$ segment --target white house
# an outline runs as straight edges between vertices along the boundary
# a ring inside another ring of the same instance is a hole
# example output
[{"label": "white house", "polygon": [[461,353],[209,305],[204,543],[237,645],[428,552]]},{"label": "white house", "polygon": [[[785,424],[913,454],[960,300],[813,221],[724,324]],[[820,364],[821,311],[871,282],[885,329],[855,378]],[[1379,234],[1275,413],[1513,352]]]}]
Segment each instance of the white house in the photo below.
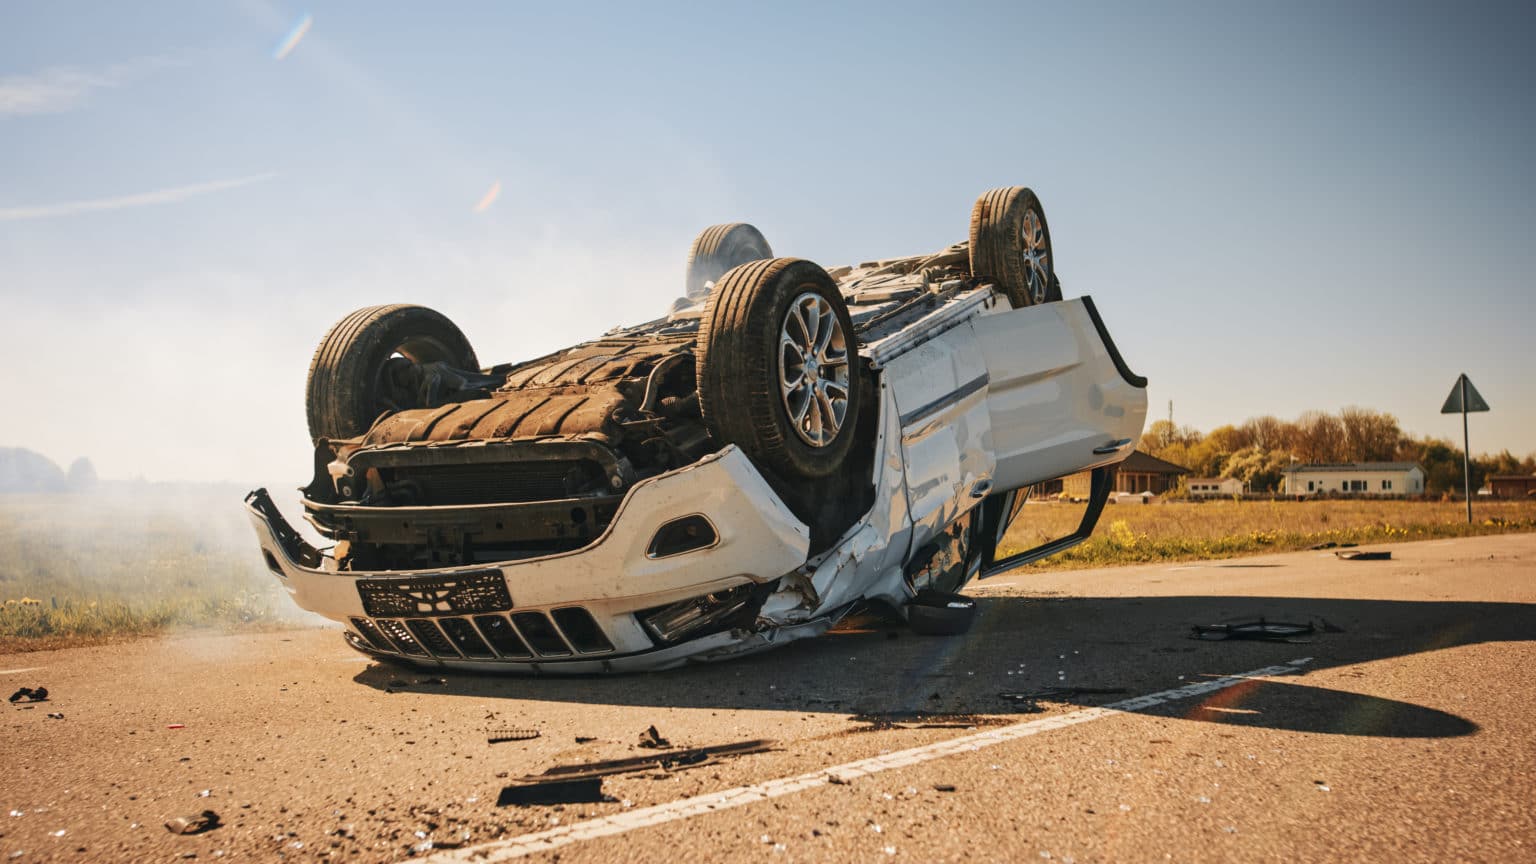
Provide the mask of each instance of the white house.
[{"label": "white house", "polygon": [[1376,462],[1377,463],[1309,464],[1294,466],[1284,471],[1283,491],[1290,495],[1310,495],[1327,494],[1346,495],[1405,496],[1424,493],[1424,472],[1417,464],[1405,462],[1398,463]]},{"label": "white house", "polygon": [[1191,498],[1212,497],[1231,497],[1241,495],[1245,492],[1245,484],[1240,479],[1228,477],[1224,478],[1200,478],[1188,480],[1186,487]]}]

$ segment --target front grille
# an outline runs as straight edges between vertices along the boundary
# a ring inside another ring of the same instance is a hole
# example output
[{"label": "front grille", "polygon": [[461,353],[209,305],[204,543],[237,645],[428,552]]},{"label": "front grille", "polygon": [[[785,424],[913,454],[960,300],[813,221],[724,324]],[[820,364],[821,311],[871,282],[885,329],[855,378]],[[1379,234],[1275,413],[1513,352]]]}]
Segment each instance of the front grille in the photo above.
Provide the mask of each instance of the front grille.
[{"label": "front grille", "polygon": [[588,611],[579,607],[568,607],[554,610],[551,615],[559,629],[574,648],[580,653],[600,653],[614,650],[613,646],[604,634]]},{"label": "front grille", "polygon": [[411,480],[421,488],[421,503],[431,505],[458,505],[529,502],[564,499],[591,491],[594,483],[600,483],[606,476],[597,463],[586,460],[549,460],[462,465],[426,465],[395,469],[394,480]]},{"label": "front grille", "polygon": [[527,658],[532,656],[532,652],[513,628],[506,616],[496,615],[477,616],[475,622],[497,652],[504,657]]},{"label": "front grille", "polygon": [[401,621],[393,619],[381,619],[376,622],[389,640],[402,653],[417,656],[425,656],[427,652]]},{"label": "front grille", "polygon": [[513,622],[528,644],[541,656],[563,656],[572,653],[545,614],[537,612],[524,612],[513,615]]},{"label": "front grille", "polygon": [[461,656],[438,627],[429,619],[409,619],[405,622],[412,633],[433,655],[443,658],[456,658]]},{"label": "front grille", "polygon": [[513,607],[504,578],[498,569],[483,572],[404,579],[359,579],[356,583],[365,612],[372,617],[390,616],[457,615],[507,611]]},{"label": "front grille", "polygon": [[394,650],[385,636],[373,622],[364,618],[353,617],[349,619],[355,629],[372,646],[383,651],[390,651]]},{"label": "front grille", "polygon": [[580,607],[563,607],[548,614],[540,611],[523,611],[511,615],[491,614],[470,617],[350,618],[350,622],[366,644],[383,653],[396,653],[420,657],[529,660],[606,654],[616,650],[590,611]]},{"label": "front grille", "polygon": [[447,636],[464,656],[475,658],[490,658],[495,656],[492,650],[476,632],[474,626],[465,618],[441,618],[438,622]]}]

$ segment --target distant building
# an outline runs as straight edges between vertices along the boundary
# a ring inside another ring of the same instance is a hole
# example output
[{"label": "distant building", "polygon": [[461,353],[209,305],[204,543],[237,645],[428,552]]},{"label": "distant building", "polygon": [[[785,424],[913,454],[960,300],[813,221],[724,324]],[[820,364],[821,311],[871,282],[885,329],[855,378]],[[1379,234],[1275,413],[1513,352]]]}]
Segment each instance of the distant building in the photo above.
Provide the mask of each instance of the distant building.
[{"label": "distant building", "polygon": [[1495,475],[1487,478],[1487,485],[1490,493],[1493,497],[1504,498],[1521,498],[1536,495],[1536,475]]},{"label": "distant building", "polygon": [[1190,496],[1195,498],[1208,497],[1230,497],[1242,495],[1246,490],[1246,484],[1238,478],[1199,478],[1186,481],[1186,488]]},{"label": "distant building", "polygon": [[1326,494],[1341,495],[1402,496],[1422,494],[1424,490],[1424,471],[1415,463],[1403,462],[1399,463],[1376,462],[1372,463],[1320,464],[1297,465],[1285,470],[1282,489],[1288,495],[1315,495]]},{"label": "distant building", "polygon": [[[1160,495],[1175,487],[1180,476],[1192,473],[1189,469],[1136,450],[1119,465],[1115,477],[1114,491],[1122,493],[1148,493]],[[1089,497],[1091,472],[1081,472],[1062,479],[1062,492],[1074,499],[1085,499]]]}]

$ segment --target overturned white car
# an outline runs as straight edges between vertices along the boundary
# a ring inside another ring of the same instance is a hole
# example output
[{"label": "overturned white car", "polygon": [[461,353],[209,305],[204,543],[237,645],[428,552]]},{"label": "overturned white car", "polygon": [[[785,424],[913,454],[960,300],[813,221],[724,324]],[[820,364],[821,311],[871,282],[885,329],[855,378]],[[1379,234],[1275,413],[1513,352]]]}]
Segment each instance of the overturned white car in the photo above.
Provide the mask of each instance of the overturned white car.
[{"label": "overturned white car", "polygon": [[[300,606],[346,624],[349,645],[372,656],[463,669],[573,674],[648,669],[751,652],[823,632],[860,603],[881,603],[934,630],[962,629],[969,617],[956,592],[970,579],[1064,550],[1088,535],[1109,492],[1114,465],[1128,456],[1146,418],[1145,382],[1122,361],[1090,298],[1062,300],[1043,211],[1031,190],[1012,186],[983,194],[972,211],[969,240],[933,254],[833,268],[773,255],[761,233],[746,223],[710,227],[696,239],[689,257],[686,292],[669,315],[538,359],[482,369],[461,330],[431,309],[405,305],[362,308],[335,325],[317,348],[308,382],[308,419],[316,450],[314,480],[303,490],[305,517],[335,546],[316,550],[285,521],[263,489],[246,499],[266,562]],[[996,548],[1032,485],[1093,468],[1093,498],[1076,534],[1000,560]]]}]

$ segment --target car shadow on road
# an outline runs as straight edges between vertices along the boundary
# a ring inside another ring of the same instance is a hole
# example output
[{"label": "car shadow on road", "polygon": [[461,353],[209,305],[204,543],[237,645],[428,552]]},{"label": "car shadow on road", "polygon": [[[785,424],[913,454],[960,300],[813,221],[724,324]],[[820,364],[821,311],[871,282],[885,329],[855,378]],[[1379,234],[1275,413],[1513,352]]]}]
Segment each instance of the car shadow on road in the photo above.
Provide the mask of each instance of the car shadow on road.
[{"label": "car shadow on road", "polygon": [[[723,709],[873,716],[956,715],[1019,715],[1061,703],[1085,707],[1311,657],[1300,671],[1340,667],[1346,680],[1372,678],[1374,661],[1483,643],[1536,640],[1536,616],[1529,604],[1221,596],[1082,598],[1000,596],[979,598],[980,616],[971,633],[955,637],[921,637],[896,624],[843,629],[754,656],[653,673],[603,677],[559,678],[465,674],[373,664],[355,677],[356,682],[380,689],[412,689],[480,699],[509,698],[614,706]],[[1430,706],[1454,704],[1457,694],[1440,690],[1393,699],[1353,692],[1336,684],[1326,688],[1270,679],[1244,683],[1197,699],[1170,702],[1142,712],[1203,722],[1336,734],[1426,738],[1468,735],[1478,730],[1475,722]],[[1272,621],[1310,622],[1329,627],[1294,642],[1191,640],[1193,625],[1262,618]],[[1073,694],[1071,687],[1124,692]],[[1030,696],[1048,688],[1067,691],[1037,698]],[[1360,689],[1380,689],[1381,685],[1363,680]]]}]

